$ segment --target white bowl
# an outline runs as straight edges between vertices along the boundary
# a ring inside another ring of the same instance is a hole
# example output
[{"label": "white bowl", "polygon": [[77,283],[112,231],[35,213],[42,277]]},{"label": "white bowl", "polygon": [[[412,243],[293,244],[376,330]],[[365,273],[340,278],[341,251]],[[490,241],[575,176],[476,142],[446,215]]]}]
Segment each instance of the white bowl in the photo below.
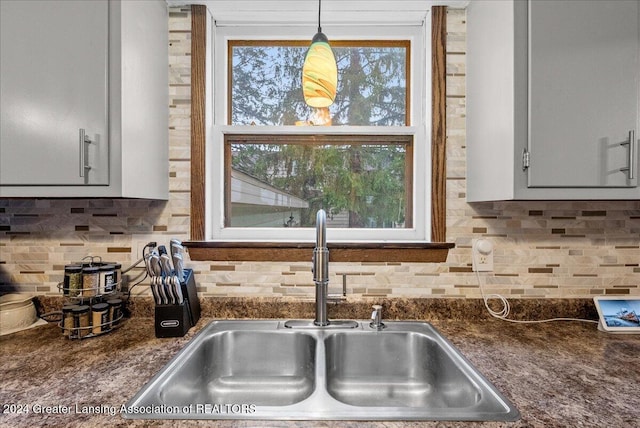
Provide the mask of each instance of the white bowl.
[{"label": "white bowl", "polygon": [[37,312],[32,300],[32,296],[27,296],[23,294],[9,294],[0,297],[0,330],[2,333],[26,328],[38,321]]}]

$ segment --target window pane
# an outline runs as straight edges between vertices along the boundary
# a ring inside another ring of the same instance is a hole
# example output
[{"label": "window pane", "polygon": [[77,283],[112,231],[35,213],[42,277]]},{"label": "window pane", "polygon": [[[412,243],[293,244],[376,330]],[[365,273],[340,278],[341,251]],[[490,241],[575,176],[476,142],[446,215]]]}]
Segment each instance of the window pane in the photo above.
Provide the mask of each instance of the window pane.
[{"label": "window pane", "polygon": [[[302,66],[309,42],[274,42],[264,41],[256,42],[230,41],[229,45],[231,61],[230,78],[230,125],[264,125],[327,124],[318,122],[318,113],[304,103],[301,85]],[[350,42],[336,41],[331,43],[338,66],[338,86],[336,100],[328,109],[332,125],[382,126],[408,126],[408,98],[407,77],[409,46],[409,41]]]},{"label": "window pane", "polygon": [[359,228],[411,228],[411,187],[406,177],[411,177],[412,136],[254,136],[227,135],[225,145],[227,164],[224,168],[227,172],[225,199],[227,227],[314,227],[317,209],[324,208],[328,213],[328,227]]}]

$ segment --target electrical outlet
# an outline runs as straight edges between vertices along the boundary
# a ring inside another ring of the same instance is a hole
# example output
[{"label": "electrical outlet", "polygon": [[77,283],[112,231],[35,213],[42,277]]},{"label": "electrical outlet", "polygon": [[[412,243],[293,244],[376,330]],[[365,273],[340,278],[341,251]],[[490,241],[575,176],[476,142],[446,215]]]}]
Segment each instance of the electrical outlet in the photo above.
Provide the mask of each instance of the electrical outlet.
[{"label": "electrical outlet", "polygon": [[472,239],[472,270],[475,272],[489,272],[493,271],[493,257],[494,251],[492,242],[486,239]]},{"label": "electrical outlet", "polygon": [[136,242],[136,254],[132,255],[133,260],[134,259],[142,257],[142,252],[145,246],[150,242],[157,241],[158,235],[148,234],[136,234],[132,237]]}]

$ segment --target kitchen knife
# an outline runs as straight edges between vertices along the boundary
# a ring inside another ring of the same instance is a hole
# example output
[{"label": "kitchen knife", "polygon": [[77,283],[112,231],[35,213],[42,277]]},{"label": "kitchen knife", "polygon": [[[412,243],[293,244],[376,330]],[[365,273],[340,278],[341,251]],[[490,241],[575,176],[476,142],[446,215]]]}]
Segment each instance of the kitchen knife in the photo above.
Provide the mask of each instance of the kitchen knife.
[{"label": "kitchen knife", "polygon": [[167,294],[165,286],[163,282],[163,278],[161,277],[156,277],[156,280],[157,288],[161,297],[162,303],[163,304],[169,304],[170,300],[168,295]]},{"label": "kitchen knife", "polygon": [[158,291],[156,281],[159,278],[155,276],[151,277],[150,287],[156,304],[162,304],[161,298]]},{"label": "kitchen knife", "polygon": [[163,254],[167,254],[167,251],[165,246],[163,245],[161,245],[157,248],[159,256],[162,256]]},{"label": "kitchen knife", "polygon": [[160,277],[156,277],[155,281],[156,287],[156,289],[160,297],[161,303],[162,305],[168,304],[168,298],[162,284],[162,278]]},{"label": "kitchen knife", "polygon": [[161,281],[164,288],[165,293],[167,297],[167,304],[170,304],[175,305],[177,302],[177,298],[174,293],[172,282],[172,276],[165,276],[167,277],[163,277]]},{"label": "kitchen knife", "polygon": [[178,304],[182,304],[184,302],[184,298],[182,293],[180,280],[179,279],[175,274],[171,279],[173,284],[175,296],[176,296]]},{"label": "kitchen knife", "polygon": [[162,283],[162,269],[160,261],[160,257],[156,254],[152,254],[149,259],[151,269],[153,272],[154,276],[152,279],[159,297],[160,304],[168,304],[169,302],[168,296],[167,296]]},{"label": "kitchen knife", "polygon": [[[184,254],[184,248],[178,240],[172,239],[170,248],[174,267],[174,268],[178,276],[181,281],[184,279],[183,274],[184,265],[183,267]],[[180,273],[177,272],[180,269]],[[180,262],[177,261],[179,258]]]},{"label": "kitchen knife", "polygon": [[144,255],[145,268],[147,273],[150,277],[154,277],[154,273],[152,269],[151,270],[150,261],[151,253]]},{"label": "kitchen knife", "polygon": [[172,274],[171,260],[169,255],[165,253],[166,254],[161,254],[160,259],[160,264],[162,271],[162,275],[165,276],[171,276]]},{"label": "kitchen knife", "polygon": [[149,265],[153,276],[161,276],[162,272],[160,264],[160,259],[158,255],[152,253],[149,258]]},{"label": "kitchen knife", "polygon": [[170,249],[171,257],[173,264],[175,270],[176,268],[176,260],[175,256],[180,253],[179,252],[178,245],[172,242],[170,245]]},{"label": "kitchen knife", "polygon": [[170,246],[171,253],[172,255],[177,252],[177,253],[181,253],[184,252],[184,248],[180,241],[177,240],[172,238]]},{"label": "kitchen knife", "polygon": [[164,288],[170,304],[176,304],[178,299],[175,294],[172,279],[172,271],[170,258],[168,254],[165,253],[160,255],[160,264],[162,271],[162,283]]},{"label": "kitchen knife", "polygon": [[155,261],[151,260],[155,258],[155,254],[152,252],[149,253],[144,256],[145,261],[145,265],[147,272],[150,277],[150,288],[154,298],[155,304],[162,304],[161,297],[157,288],[156,281],[157,277],[155,267]]},{"label": "kitchen knife", "polygon": [[177,253],[175,254],[174,255],[174,266],[175,274],[180,282],[184,281],[184,268],[183,257],[181,254]]},{"label": "kitchen knife", "polygon": [[[180,254],[174,251],[171,252],[174,257],[174,260],[178,262],[178,268],[174,263],[174,270],[171,269],[171,262],[168,255],[166,254],[161,255],[160,259],[165,273],[169,276],[167,280],[169,291],[173,299],[173,304],[180,304],[184,301],[181,289],[180,279],[183,274],[183,270],[181,266],[181,262],[182,258]],[[177,245],[172,243],[172,250]],[[179,269],[180,273],[178,276],[178,270]]]}]

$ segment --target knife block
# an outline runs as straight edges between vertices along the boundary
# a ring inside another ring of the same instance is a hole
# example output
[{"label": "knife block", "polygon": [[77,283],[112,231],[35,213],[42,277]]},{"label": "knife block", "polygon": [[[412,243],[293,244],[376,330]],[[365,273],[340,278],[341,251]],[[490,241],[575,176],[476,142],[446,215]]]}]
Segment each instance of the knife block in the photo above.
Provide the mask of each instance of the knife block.
[{"label": "knife block", "polygon": [[201,309],[196,287],[193,270],[191,269],[184,269],[185,277],[181,284],[181,288],[184,299],[182,304],[155,305],[155,334],[157,338],[176,337],[181,337],[185,335],[189,329],[197,323],[200,318]]}]

